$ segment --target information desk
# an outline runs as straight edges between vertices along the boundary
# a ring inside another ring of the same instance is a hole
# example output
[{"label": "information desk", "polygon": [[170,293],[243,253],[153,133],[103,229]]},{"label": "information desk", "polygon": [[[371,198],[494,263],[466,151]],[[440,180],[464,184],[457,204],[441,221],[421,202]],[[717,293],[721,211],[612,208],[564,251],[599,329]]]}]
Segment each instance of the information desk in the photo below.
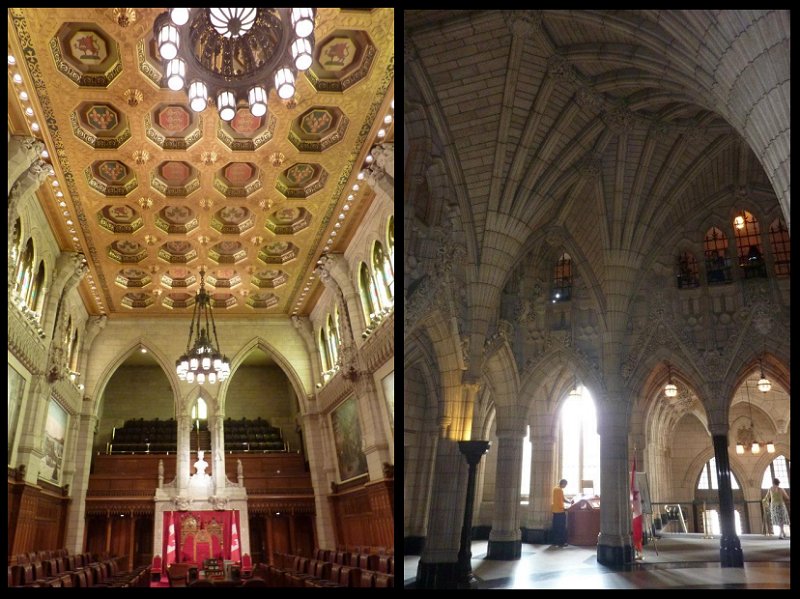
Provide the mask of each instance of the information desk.
[{"label": "information desk", "polygon": [[600,499],[597,497],[577,500],[574,504],[567,509],[567,541],[569,545],[584,546],[596,546],[598,541],[598,537],[600,530]]}]

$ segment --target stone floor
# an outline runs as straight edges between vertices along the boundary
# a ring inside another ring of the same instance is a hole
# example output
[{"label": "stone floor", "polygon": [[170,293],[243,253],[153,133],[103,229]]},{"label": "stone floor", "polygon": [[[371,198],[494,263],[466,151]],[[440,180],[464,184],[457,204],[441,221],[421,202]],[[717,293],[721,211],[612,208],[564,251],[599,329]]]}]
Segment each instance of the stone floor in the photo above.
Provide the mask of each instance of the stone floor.
[{"label": "stone floor", "polygon": [[[595,548],[591,547],[536,545],[522,544],[522,560],[512,561],[485,560],[488,541],[477,541],[472,544],[472,568],[481,589],[618,589],[641,588],[750,589],[790,589],[790,541],[759,535],[742,535],[740,539],[745,561],[744,568],[719,568],[719,538],[705,539],[699,534],[664,534],[656,543],[645,546],[644,559],[636,563],[630,571],[618,572],[597,564]],[[404,560],[404,587],[413,589],[419,556],[407,556]]]}]

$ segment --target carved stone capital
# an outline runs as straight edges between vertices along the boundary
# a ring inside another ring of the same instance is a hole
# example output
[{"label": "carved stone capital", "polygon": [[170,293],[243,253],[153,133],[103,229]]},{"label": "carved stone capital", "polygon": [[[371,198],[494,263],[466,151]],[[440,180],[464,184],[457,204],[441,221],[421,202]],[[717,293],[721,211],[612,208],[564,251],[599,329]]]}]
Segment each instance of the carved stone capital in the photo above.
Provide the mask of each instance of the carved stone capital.
[{"label": "carved stone capital", "polygon": [[548,75],[559,81],[575,86],[579,83],[577,73],[569,61],[559,54],[554,54],[548,59],[547,68]]},{"label": "carved stone capital", "polygon": [[509,10],[504,11],[507,22],[512,33],[515,37],[530,38],[537,34],[541,31],[542,19],[542,11],[538,10],[530,10],[514,11]]},{"label": "carved stone capital", "polygon": [[385,172],[392,177],[394,177],[394,143],[384,143],[374,147],[370,153],[373,157],[377,165]]}]

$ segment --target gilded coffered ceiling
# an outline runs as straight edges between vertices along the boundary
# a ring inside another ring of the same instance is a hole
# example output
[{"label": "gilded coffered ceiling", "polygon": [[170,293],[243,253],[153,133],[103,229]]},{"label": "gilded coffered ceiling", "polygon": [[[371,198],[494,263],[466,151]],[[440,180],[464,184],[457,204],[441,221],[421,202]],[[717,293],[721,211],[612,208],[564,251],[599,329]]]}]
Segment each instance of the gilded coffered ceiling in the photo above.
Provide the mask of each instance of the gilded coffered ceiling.
[{"label": "gilded coffered ceiling", "polygon": [[343,252],[375,194],[365,182],[356,180],[371,146],[394,138],[393,124],[384,124],[394,93],[394,14],[392,9],[317,9],[313,65],[298,78],[296,97],[287,102],[270,93],[268,114],[258,118],[242,107],[230,123],[223,122],[212,105],[199,114],[189,110],[185,91],[168,90],[152,33],[154,20],[167,9],[9,9],[9,53],[17,58],[16,69],[23,81],[9,80],[9,132],[43,138],[55,173],[38,193],[62,249],[84,252],[91,270],[80,288],[89,313],[117,316],[190,314],[203,266],[216,314],[308,314],[322,288],[312,271],[323,251]]}]

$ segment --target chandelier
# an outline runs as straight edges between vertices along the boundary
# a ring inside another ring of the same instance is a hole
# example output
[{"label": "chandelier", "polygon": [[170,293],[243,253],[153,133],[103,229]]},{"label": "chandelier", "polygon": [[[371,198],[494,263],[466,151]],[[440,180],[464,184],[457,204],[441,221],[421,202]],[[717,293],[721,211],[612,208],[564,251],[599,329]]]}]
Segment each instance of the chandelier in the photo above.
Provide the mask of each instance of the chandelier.
[{"label": "chandelier", "polygon": [[[226,380],[230,373],[230,366],[228,358],[221,354],[209,295],[205,292],[204,283],[205,270],[201,268],[200,272],[201,278],[200,288],[197,293],[186,351],[176,362],[176,371],[179,379],[192,383],[196,380],[201,385],[207,381],[212,384]],[[213,332],[213,345],[211,338]]]},{"label": "chandelier", "polygon": [[677,386],[673,383],[672,376],[671,366],[668,362],[668,382],[664,388],[664,393],[666,397],[672,398],[677,396]]},{"label": "chandelier", "polygon": [[260,117],[267,113],[269,91],[274,87],[280,99],[287,100],[294,96],[297,74],[311,67],[314,42],[314,26],[315,8],[173,8],[157,17],[153,29],[159,53],[164,61],[167,85],[171,90],[187,89],[191,110],[201,112],[211,102],[216,104],[221,120],[232,121],[239,107],[248,107],[253,116]]},{"label": "chandelier", "polygon": [[[756,439],[754,425],[752,418],[752,409],[750,401],[749,390],[747,380],[745,380],[745,386],[747,395],[750,421],[749,427],[743,427],[738,430],[737,437],[736,453],[740,455],[744,454],[746,447],[752,454],[756,455],[760,453],[762,444]],[[766,444],[767,453],[775,453],[775,447],[773,442],[769,440]]]}]

